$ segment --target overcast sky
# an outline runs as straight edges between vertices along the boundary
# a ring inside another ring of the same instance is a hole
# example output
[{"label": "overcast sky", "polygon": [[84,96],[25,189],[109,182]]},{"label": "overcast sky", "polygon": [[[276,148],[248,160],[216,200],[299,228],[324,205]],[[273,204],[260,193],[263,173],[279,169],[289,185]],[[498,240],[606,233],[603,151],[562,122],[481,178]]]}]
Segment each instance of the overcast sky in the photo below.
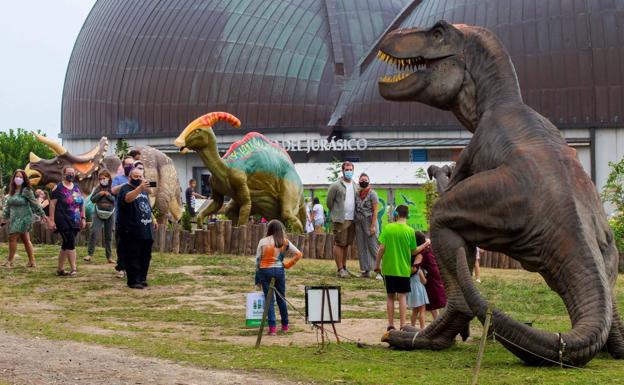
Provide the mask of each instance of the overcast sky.
[{"label": "overcast sky", "polygon": [[67,64],[76,38],[95,0],[3,0],[0,15],[0,47],[1,51],[0,66],[0,130],[5,131],[11,128],[40,129],[53,138],[57,138],[60,131],[61,99]]}]

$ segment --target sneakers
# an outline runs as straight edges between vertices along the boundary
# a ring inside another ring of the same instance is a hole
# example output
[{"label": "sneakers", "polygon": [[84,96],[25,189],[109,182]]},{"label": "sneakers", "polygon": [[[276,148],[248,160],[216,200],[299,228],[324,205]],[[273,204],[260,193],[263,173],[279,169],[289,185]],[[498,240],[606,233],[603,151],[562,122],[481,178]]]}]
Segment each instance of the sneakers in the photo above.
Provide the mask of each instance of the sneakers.
[{"label": "sneakers", "polygon": [[88,255],[84,257],[83,260],[89,262],[87,261],[91,261],[92,257],[93,256]]},{"label": "sneakers", "polygon": [[346,278],[350,276],[349,272],[344,268],[342,268],[339,272],[339,277],[342,278]]},{"label": "sneakers", "polygon": [[119,271],[117,271],[115,276],[117,277],[115,278],[123,279],[125,276],[125,271],[121,270]]},{"label": "sneakers", "polygon": [[277,327],[275,326],[269,326],[268,331],[268,335],[271,336],[276,336],[277,334]]},{"label": "sneakers", "polygon": [[476,279],[477,284],[478,283],[481,283],[481,279]]},{"label": "sneakers", "polygon": [[136,283],[134,284],[128,285],[129,288],[136,289],[144,289],[144,286],[138,283]]},{"label": "sneakers", "polygon": [[383,276],[379,273],[378,272],[375,278],[377,280],[383,280]]},{"label": "sneakers", "polygon": [[281,328],[281,332],[283,333],[287,333],[289,330],[289,326],[287,325],[282,325]]}]

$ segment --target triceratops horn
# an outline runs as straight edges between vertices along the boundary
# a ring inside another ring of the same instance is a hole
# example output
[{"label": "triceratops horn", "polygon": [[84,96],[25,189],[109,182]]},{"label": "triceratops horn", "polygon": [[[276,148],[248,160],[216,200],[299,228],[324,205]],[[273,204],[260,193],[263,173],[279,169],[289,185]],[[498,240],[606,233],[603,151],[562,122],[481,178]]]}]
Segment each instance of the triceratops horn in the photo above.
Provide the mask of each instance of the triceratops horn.
[{"label": "triceratops horn", "polygon": [[56,155],[62,155],[66,153],[67,151],[62,145],[48,138],[37,133],[33,132],[33,135],[41,142],[45,144],[49,147],[54,151]]},{"label": "triceratops horn", "polygon": [[41,158],[37,156],[37,155],[32,152],[30,152],[29,156],[29,160],[32,164],[33,163],[41,161]]}]

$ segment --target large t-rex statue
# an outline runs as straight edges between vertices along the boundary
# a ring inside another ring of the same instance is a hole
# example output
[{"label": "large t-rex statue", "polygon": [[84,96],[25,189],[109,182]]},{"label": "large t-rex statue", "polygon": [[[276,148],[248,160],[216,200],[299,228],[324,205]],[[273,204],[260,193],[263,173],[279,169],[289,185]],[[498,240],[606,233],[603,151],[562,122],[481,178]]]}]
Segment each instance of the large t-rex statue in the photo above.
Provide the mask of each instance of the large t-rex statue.
[{"label": "large t-rex statue", "polygon": [[285,150],[262,135],[256,132],[249,133],[241,140],[233,144],[223,157],[219,156],[216,138],[211,126],[222,119],[235,127],[240,127],[240,121],[233,115],[223,112],[213,112],[197,118],[187,126],[175,141],[175,145],[182,150],[191,149],[197,152],[211,173],[212,203],[198,215],[199,223],[203,223],[203,218],[216,212],[223,206],[225,195],[232,198],[226,209],[226,216],[240,226],[246,224],[251,213],[270,219],[280,219],[292,231],[301,233],[306,219],[302,183],[290,157]]},{"label": "large t-rex statue", "polygon": [[[618,253],[597,190],[557,128],[551,122],[523,103],[514,67],[503,45],[490,30],[474,26],[454,25],[441,21],[429,29],[407,29],[390,32],[380,43],[380,58],[409,71],[379,80],[379,91],[385,99],[400,101],[416,101],[453,112],[458,119],[474,136],[461,154],[446,188],[434,207],[431,220],[432,246],[439,260],[449,298],[447,310],[424,330],[416,332],[391,331],[382,338],[394,346],[412,349],[442,349],[450,346],[459,332],[464,338],[468,323],[475,316],[484,323],[488,305],[472,282],[470,273],[475,261],[475,246],[504,253],[519,261],[525,269],[541,274],[550,288],[561,296],[569,313],[572,329],[566,332],[554,333],[534,329],[512,319],[499,310],[493,309],[492,326],[499,342],[526,363],[534,365],[560,364],[582,367],[605,347],[614,358],[622,358],[624,351],[623,327],[618,314],[614,290],[618,268]],[[444,170],[437,170],[443,179]]]},{"label": "large t-rex statue", "polygon": [[[89,195],[94,187],[98,184],[98,173],[102,170],[108,170],[114,178],[121,163],[120,159],[115,156],[106,156],[108,148],[108,141],[107,137],[102,137],[97,145],[90,151],[84,154],[76,155],[71,154],[60,144],[38,134],[33,133],[37,139],[52,149],[57,156],[52,159],[42,159],[32,152],[30,154],[30,161],[25,169],[30,181],[34,185],[43,185],[56,184],[61,180],[63,167],[71,166],[76,170],[77,182],[81,190],[85,195]],[[180,187],[173,161],[161,151],[149,146],[137,146],[130,148],[141,151],[141,160],[144,164],[146,178],[157,183],[157,187],[152,189],[150,200],[153,206],[157,208],[158,220],[162,223],[170,212],[175,221],[180,220],[182,213]]]}]

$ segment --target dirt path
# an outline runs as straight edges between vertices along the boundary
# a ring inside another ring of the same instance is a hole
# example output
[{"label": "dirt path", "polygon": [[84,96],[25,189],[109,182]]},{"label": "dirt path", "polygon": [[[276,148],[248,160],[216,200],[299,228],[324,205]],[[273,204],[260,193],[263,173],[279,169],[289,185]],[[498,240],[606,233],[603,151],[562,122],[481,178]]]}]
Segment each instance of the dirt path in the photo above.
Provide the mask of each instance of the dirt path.
[{"label": "dirt path", "polygon": [[19,337],[0,330],[0,383],[20,385],[95,385],[99,384],[120,385],[152,384],[157,385],[192,385],[209,384],[230,385],[251,383],[262,385],[290,383],[265,377],[259,374],[187,367],[160,359],[139,357],[126,350],[72,342]]}]

